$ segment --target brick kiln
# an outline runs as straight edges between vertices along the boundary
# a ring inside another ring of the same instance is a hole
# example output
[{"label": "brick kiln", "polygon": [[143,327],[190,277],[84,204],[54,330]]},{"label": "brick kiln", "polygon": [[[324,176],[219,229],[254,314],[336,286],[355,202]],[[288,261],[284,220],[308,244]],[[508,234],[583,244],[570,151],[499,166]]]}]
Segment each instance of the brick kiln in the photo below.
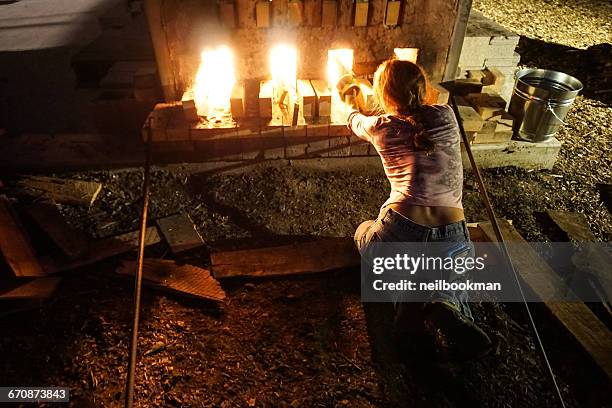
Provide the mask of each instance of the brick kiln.
[{"label": "brick kiln", "polygon": [[353,71],[358,80],[366,104],[372,104],[371,78],[378,64],[391,56],[415,60],[425,68],[433,84],[429,92],[431,100],[444,102],[445,94],[436,84],[445,79],[454,79],[471,2],[467,0],[257,0],[225,0],[218,2],[206,0],[146,0],[145,4],[161,82],[166,103],[157,105],[145,124],[143,137],[150,136],[157,150],[179,150],[192,153],[200,159],[239,160],[258,158],[302,158],[336,156],[364,156],[376,154],[369,147],[352,136],[345,125],[338,94],[331,85],[344,70]]}]

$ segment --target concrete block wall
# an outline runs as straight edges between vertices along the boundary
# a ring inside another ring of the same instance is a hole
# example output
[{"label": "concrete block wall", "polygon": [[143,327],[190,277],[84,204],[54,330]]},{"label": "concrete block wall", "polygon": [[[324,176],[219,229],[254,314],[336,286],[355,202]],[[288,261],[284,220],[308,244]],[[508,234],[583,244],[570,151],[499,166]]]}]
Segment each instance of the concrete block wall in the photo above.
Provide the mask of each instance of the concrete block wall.
[{"label": "concrete block wall", "polygon": [[457,78],[466,78],[468,70],[481,70],[485,68],[496,68],[506,77],[501,89],[500,95],[509,103],[514,85],[514,75],[521,56],[515,52],[520,36],[487,18],[477,11],[472,9],[469,19],[465,38],[459,61]]}]

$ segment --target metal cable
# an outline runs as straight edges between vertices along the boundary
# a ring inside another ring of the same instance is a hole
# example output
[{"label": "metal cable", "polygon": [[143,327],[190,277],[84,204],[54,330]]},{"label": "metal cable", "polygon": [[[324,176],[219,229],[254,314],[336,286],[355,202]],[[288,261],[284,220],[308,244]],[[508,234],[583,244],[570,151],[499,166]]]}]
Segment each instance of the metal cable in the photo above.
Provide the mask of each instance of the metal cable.
[{"label": "metal cable", "polygon": [[143,201],[139,239],[139,244],[137,266],[137,270],[135,280],[134,303],[134,311],[132,331],[132,335],[130,343],[130,352],[128,364],[128,374],[126,383],[124,408],[132,408],[133,404],[137,351],[138,331],[140,316],[141,293],[145,243],[147,224],[147,218],[149,198],[150,178],[150,170],[151,154],[150,150],[151,136],[151,125],[150,120],[147,126],[146,154],[143,182]]},{"label": "metal cable", "polygon": [[523,291],[519,276],[512,263],[511,258],[496,217],[483,180],[475,160],[464,128],[459,114],[456,102],[452,93],[450,98],[451,105],[457,120],[462,139],[474,175],[477,181],[482,197],[488,217],[492,224],[493,230],[500,245],[505,262],[512,272],[521,297],[540,351],[548,371],[562,408],[566,406],[545,349],[525,295]]}]

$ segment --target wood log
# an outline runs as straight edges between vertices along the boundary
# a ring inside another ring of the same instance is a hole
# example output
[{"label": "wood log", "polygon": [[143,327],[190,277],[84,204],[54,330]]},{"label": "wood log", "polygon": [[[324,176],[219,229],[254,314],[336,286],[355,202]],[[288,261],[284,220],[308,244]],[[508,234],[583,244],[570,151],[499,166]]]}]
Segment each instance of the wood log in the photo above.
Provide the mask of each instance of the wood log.
[{"label": "wood log", "polygon": [[77,205],[91,206],[102,189],[102,183],[81,180],[65,179],[51,177],[37,176],[30,176],[19,181],[18,184],[27,188],[40,191],[44,197],[62,203]]},{"label": "wood log", "polygon": [[215,277],[220,278],[243,276],[257,277],[280,276],[319,272],[342,268],[358,266],[360,262],[360,257],[351,238],[344,238],[324,237],[314,241],[276,247],[211,253],[211,268]]},{"label": "wood log", "polygon": [[[562,302],[544,301],[544,304],[552,314],[590,355],[598,366],[612,379],[612,338],[610,330],[599,320],[587,306],[580,302]],[[514,251],[511,255],[512,261],[519,276],[533,291],[540,299],[551,299],[551,290],[565,286],[561,279],[533,249],[526,247],[519,251]],[[513,226],[502,220],[500,226],[505,242],[527,243]],[[489,221],[477,224],[490,241],[496,242],[495,234]]]},{"label": "wood log", "polygon": [[159,219],[157,222],[161,233],[170,247],[171,251],[175,254],[202,246],[204,242],[202,238],[197,231],[193,222],[187,214],[182,213]]},{"label": "wood log", "polygon": [[[226,297],[225,293],[216,279],[213,278],[208,270],[191,265],[178,265],[176,262],[168,260],[161,260],[145,259],[143,265],[143,282],[147,285],[173,292],[214,301],[223,301]],[[136,261],[124,261],[117,271],[120,274],[132,276],[136,275],[137,265]]]},{"label": "wood log", "polygon": [[35,203],[24,206],[24,209],[27,214],[51,239],[67,256],[73,258],[79,256],[86,250],[88,239],[87,235],[81,231],[69,225],[58,209],[54,202],[51,201]]},{"label": "wood log", "polygon": [[6,196],[0,194],[0,250],[6,262],[11,268],[16,277],[36,277],[45,276],[46,274],[38,261],[27,234],[15,212]]}]

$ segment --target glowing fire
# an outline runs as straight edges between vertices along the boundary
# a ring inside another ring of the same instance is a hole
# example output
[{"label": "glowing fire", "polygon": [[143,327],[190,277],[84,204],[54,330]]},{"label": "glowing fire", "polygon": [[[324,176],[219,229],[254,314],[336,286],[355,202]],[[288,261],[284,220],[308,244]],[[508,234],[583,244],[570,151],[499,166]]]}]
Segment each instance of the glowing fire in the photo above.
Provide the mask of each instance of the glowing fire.
[{"label": "glowing fire", "polygon": [[296,86],[297,70],[297,51],[295,47],[285,44],[280,44],[272,47],[270,54],[270,65],[272,80],[276,88],[282,88],[287,91],[291,90],[295,90]]},{"label": "glowing fire", "polygon": [[341,77],[346,74],[352,74],[353,70],[353,49],[330,49],[328,52],[327,71],[328,81],[330,88],[335,89],[338,82]]},{"label": "glowing fire", "polygon": [[230,100],[233,88],[236,82],[233,53],[228,46],[220,46],[212,49],[206,49],[202,51],[200,65],[196,75],[194,85],[192,91],[198,115],[207,117],[209,120],[214,119],[219,119],[228,114],[230,109]]},{"label": "glowing fire", "polygon": [[394,53],[398,60],[409,61],[415,63],[417,62],[419,48],[394,48]]}]

